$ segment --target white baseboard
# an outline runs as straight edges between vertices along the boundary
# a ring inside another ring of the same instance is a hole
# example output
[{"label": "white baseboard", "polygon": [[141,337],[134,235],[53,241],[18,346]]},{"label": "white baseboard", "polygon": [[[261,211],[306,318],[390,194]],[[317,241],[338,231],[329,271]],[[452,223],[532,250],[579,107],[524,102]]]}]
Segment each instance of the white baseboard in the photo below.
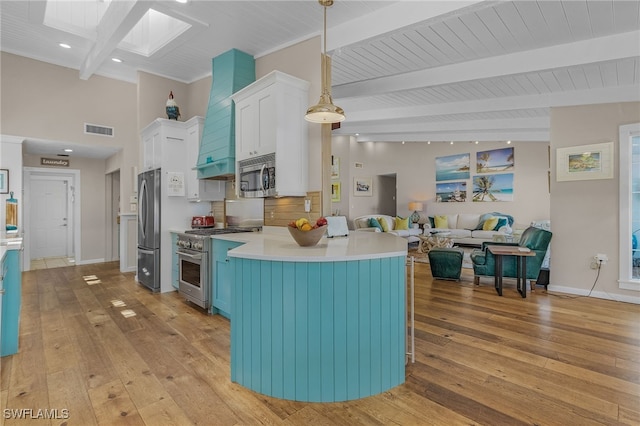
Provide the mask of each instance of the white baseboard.
[{"label": "white baseboard", "polygon": [[636,304],[640,304],[640,297],[630,296],[618,294],[611,294],[606,292],[598,291],[593,291],[589,296],[589,290],[585,289],[578,289],[571,287],[560,286],[554,285],[549,285],[548,290],[550,291],[562,293],[578,295],[588,297],[586,296],[597,298],[616,301]]},{"label": "white baseboard", "polygon": [[92,259],[86,260],[76,261],[76,265],[83,265],[99,263],[105,263],[105,259],[103,258],[99,258],[101,259]]}]

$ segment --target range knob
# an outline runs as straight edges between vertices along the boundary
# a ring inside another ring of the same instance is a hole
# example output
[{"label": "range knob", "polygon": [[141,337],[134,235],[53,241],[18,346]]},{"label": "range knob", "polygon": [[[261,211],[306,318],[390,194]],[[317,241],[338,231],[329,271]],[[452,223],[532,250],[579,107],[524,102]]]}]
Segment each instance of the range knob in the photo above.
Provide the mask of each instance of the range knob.
[{"label": "range knob", "polygon": [[203,246],[203,243],[201,242],[195,242],[192,244],[192,248],[196,250],[202,250]]}]

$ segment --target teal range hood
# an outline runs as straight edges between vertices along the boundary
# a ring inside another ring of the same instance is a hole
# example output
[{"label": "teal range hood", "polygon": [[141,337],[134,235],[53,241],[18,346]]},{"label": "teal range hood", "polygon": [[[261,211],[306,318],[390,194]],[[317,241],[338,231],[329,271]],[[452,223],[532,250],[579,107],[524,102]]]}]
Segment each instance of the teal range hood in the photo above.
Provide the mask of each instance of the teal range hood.
[{"label": "teal range hood", "polygon": [[253,56],[236,49],[232,49],[212,59],[212,65],[213,71],[210,97],[201,140],[197,166],[197,175],[199,179],[213,179],[226,180],[235,178],[235,112],[234,103],[230,96],[234,93],[255,81],[255,61]]}]

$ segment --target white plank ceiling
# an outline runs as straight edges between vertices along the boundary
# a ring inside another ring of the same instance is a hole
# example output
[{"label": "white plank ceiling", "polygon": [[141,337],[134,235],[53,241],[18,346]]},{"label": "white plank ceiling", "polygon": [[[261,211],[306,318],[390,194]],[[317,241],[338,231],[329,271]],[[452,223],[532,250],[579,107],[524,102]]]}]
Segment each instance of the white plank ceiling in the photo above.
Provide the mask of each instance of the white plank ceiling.
[{"label": "white plank ceiling", "polygon": [[[328,11],[327,49],[333,60],[333,99],[346,111],[347,119],[334,134],[357,134],[360,141],[549,141],[549,116],[551,107],[617,102],[640,101],[640,0],[402,1],[363,1],[337,0]],[[286,46],[322,34],[322,9],[316,1],[214,1],[192,0],[183,5],[174,1],[135,1],[105,0],[81,2],[58,1],[55,5],[42,1],[0,1],[0,50],[79,70],[79,79],[96,74],[135,82],[138,69],[189,83],[210,74],[211,58],[234,47],[259,57]],[[170,40],[147,54],[132,51],[136,23],[150,8],[188,24],[189,29]],[[73,49],[59,49],[57,42],[68,42]],[[56,28],[42,24],[46,15]],[[119,64],[110,61],[115,56],[125,60]]]}]

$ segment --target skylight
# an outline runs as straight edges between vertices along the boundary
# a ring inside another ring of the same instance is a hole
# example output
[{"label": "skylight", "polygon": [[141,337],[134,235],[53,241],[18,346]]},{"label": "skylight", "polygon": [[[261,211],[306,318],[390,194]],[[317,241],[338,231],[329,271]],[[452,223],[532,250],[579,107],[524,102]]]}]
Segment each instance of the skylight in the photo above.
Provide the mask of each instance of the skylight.
[{"label": "skylight", "polygon": [[95,39],[97,27],[112,0],[105,0],[99,1],[95,0],[83,1],[55,0],[47,0],[44,17],[43,24],[50,27],[87,38]]},{"label": "skylight", "polygon": [[[97,41],[97,29],[113,0],[86,0],[80,1],[58,0],[47,0],[44,17],[43,24],[53,28],[73,34],[93,41]],[[168,45],[192,27],[189,23],[149,8],[144,15],[118,44],[118,48],[143,56],[149,57]],[[111,24],[119,25],[122,21],[116,20]],[[114,13],[108,18],[113,20]],[[124,19],[123,15],[120,19]]]},{"label": "skylight", "polygon": [[151,56],[190,28],[190,24],[150,8],[142,19],[138,22],[121,42],[118,47],[147,57]]}]

